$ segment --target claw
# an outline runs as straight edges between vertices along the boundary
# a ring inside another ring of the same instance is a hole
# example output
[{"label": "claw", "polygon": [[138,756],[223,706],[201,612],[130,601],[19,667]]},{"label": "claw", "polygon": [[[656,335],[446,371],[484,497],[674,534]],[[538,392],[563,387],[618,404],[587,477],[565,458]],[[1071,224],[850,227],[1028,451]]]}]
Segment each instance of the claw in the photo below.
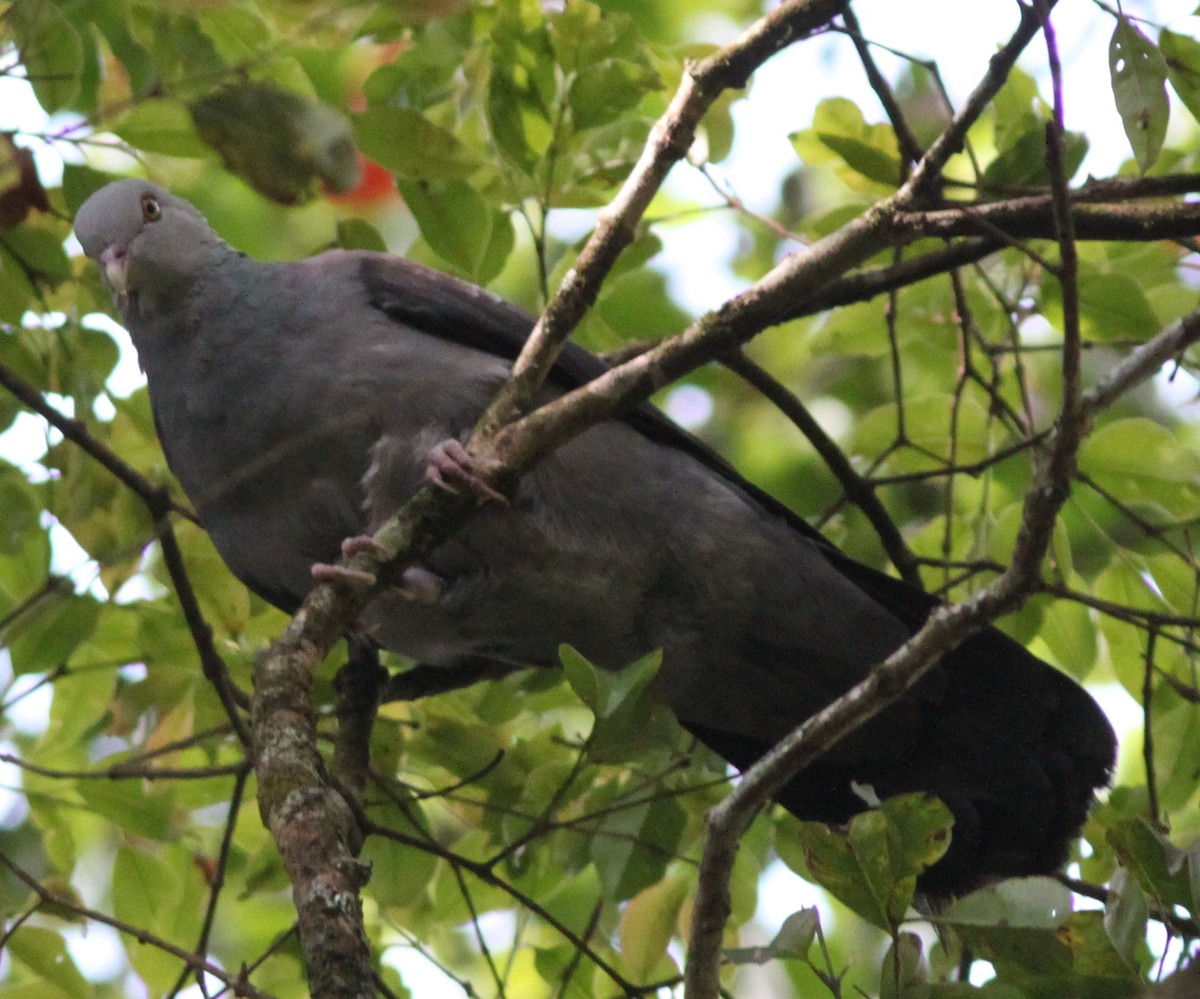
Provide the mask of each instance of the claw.
[{"label": "claw", "polygon": [[464,491],[475,496],[482,502],[492,500],[506,503],[506,497],[491,486],[478,472],[470,455],[459,441],[450,438],[435,446],[429,453],[429,463],[426,470],[426,479],[437,487],[453,492]]},{"label": "claw", "polygon": [[344,557],[349,558],[359,554],[370,554],[380,559],[386,558],[389,554],[386,548],[369,535],[356,535],[343,540],[341,544],[341,550]]},{"label": "claw", "polygon": [[404,598],[414,603],[425,604],[435,604],[441,596],[443,580],[433,572],[420,566],[412,566],[405,570],[401,576],[399,584],[396,589]]},{"label": "claw", "polygon": [[[434,604],[441,597],[443,580],[431,571],[420,566],[412,566],[405,570],[394,585],[395,591],[405,599],[417,604]],[[312,577],[318,582],[344,583],[373,587],[378,579],[374,573],[338,564],[316,563],[311,566]],[[380,558],[386,558],[388,551],[369,535],[358,535],[344,539],[340,548],[345,559],[356,555],[368,553]]]},{"label": "claw", "polygon": [[313,577],[319,583],[336,583],[341,582],[356,585],[374,586],[376,579],[375,574],[362,570],[355,569],[340,565],[324,563],[314,563],[310,570]]},{"label": "claw", "polygon": [[[318,582],[349,583],[353,585],[374,586],[377,578],[374,573],[337,564],[316,563],[311,566],[312,577]],[[370,535],[359,535],[343,539],[341,550],[343,557],[350,558],[358,554],[369,553],[379,557],[386,557],[386,552]]]}]

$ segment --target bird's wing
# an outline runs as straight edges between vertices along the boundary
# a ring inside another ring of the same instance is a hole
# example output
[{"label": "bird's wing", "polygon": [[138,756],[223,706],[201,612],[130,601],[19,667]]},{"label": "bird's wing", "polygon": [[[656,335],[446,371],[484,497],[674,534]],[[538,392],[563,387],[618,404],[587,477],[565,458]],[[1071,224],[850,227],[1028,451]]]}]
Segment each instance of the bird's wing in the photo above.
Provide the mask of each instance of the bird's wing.
[{"label": "bird's wing", "polygon": [[[381,254],[364,255],[360,270],[370,303],[396,321],[429,334],[512,361],[516,359],[534,325],[534,316],[477,286],[404,259]],[[683,451],[736,486],[766,510],[781,519],[817,545],[838,570],[912,628],[919,627],[938,600],[927,593],[845,556],[791,508],[740,475],[723,457],[698,438],[682,429],[653,405],[643,402],[623,414],[623,419],[651,440]],[[567,392],[610,370],[603,360],[570,340],[563,347],[549,376],[553,384]]]},{"label": "bird's wing", "polygon": [[[943,656],[939,667],[926,675],[908,696],[791,780],[776,798],[800,817],[842,822],[864,806],[853,789],[855,781],[870,783],[881,796],[916,790],[937,793],[952,809],[956,822],[952,852],[923,878],[923,889],[946,895],[968,889],[987,877],[1050,871],[1060,863],[1086,815],[1095,789],[1106,782],[1114,757],[1114,736],[1094,700],[1070,679],[994,628],[986,627]],[[397,323],[510,360],[516,357],[534,322],[528,314],[471,285],[395,258],[364,256],[360,272],[371,303]],[[721,457],[647,403],[625,412],[623,419],[648,438],[688,454],[809,540],[839,574],[915,632],[939,600],[925,592],[844,556],[793,511],[739,475]],[[769,748],[769,741],[738,731],[719,730],[684,720],[694,734],[737,767],[746,768]],[[607,370],[602,360],[568,342],[550,376],[563,391],[581,385]],[[821,664],[796,661],[788,683],[811,684],[818,675],[804,672]],[[913,729],[903,747],[888,727],[889,718]],[[781,686],[778,694],[784,703],[799,692]]]}]

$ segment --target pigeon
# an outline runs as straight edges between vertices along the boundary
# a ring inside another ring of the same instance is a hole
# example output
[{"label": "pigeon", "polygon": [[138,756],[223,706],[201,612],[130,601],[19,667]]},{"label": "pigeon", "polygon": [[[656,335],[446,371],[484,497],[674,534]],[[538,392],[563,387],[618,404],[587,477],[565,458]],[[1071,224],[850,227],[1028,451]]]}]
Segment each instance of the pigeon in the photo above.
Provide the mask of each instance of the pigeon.
[{"label": "pigeon", "polygon": [[[479,287],[384,253],[334,249],[295,263],[258,262],[228,246],[193,205],[148,181],[124,178],[96,191],[78,211],[74,229],[86,254],[98,262],[140,359],[165,457],[228,567],[248,588],[287,612],[295,609],[349,539],[368,535],[432,477],[455,489],[472,486],[461,443],[502,381],[534,324],[532,316]],[[647,403],[581,433],[522,476],[505,502],[483,501],[470,522],[400,581],[371,599],[360,624],[379,645],[434,667],[555,667],[564,642],[604,669],[617,670],[658,649],[663,655],[651,692],[695,736],[740,770],[864,677],[919,628],[938,601],[921,590],[848,558],[785,505],[739,476],[720,456]],[[905,696],[791,779],[776,800],[802,819],[844,824],[876,797],[919,791],[939,797],[954,815],[950,849],[918,881],[928,897],[955,896],[999,878],[1049,873],[1061,866],[1115,760],[1115,735],[1098,705],[1078,684],[994,628],[983,629],[952,650]],[[544,388],[549,399],[606,371],[602,360],[569,343]]]}]

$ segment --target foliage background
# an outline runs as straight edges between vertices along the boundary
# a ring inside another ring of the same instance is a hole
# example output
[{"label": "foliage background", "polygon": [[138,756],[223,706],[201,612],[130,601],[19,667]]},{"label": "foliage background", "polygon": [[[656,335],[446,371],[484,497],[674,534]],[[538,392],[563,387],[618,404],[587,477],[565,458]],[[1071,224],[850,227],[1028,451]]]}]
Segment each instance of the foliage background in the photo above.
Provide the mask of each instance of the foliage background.
[{"label": "foliage background", "polygon": [[[750,2],[472,3],[424,0],[381,6],[269,0],[197,4],[20,0],[0,12],[0,73],[29,82],[49,121],[0,147],[0,360],[8,387],[25,385],[151,483],[170,486],[142,387],[133,387],[97,272],[63,247],[75,208],[113,174],[139,169],[194,201],[232,244],[260,258],[300,258],[330,245],[386,247],[489,286],[535,311],[571,265],[594,216],[632,165],[691,59],[762,13]],[[0,392],[0,425],[24,427],[0,469],[0,592],[8,777],[20,793],[0,825],[0,910],[6,918],[0,996],[160,995],[195,987],[179,953],[200,954],[271,996],[306,995],[286,876],[254,806],[255,783],[181,614],[148,504],[104,462],[40,422],[44,454],[27,451],[30,400]],[[1200,713],[1193,636],[1198,596],[1192,525],[1200,511],[1191,354],[1105,415],[1085,445],[1040,593],[1001,625],[1076,678],[1119,686],[1141,707],[1115,786],[1087,828],[1071,893],[1048,879],[995,892],[947,914],[945,937],[890,918],[871,893],[912,892],[904,870],[914,848],[887,826],[859,836],[862,862],[893,865],[881,882],[845,876],[817,911],[773,897],[771,912],[795,910],[771,944],[753,920],[758,900],[764,868],[780,861],[808,877],[813,834],[786,816],[762,817],[745,839],[734,874],[730,995],[975,994],[950,983],[967,944],[980,961],[971,978],[990,996],[1117,995],[1172,973],[1194,948],[1200,888]],[[369,838],[365,916],[385,988],[398,996],[426,981],[395,954],[418,951],[468,995],[633,995],[676,987],[706,810],[724,793],[725,767],[669,725],[646,726],[636,671],[610,681],[573,661],[563,676],[522,674],[384,708],[372,734],[371,819],[394,834]],[[1035,440],[1058,406],[1063,299],[1046,263],[1050,241],[1018,242],[982,263],[766,332],[749,352],[816,414],[898,525],[928,587],[960,599],[1010,559]],[[877,102],[851,103],[831,76],[809,123],[746,117],[795,150],[794,169],[771,191],[745,153],[727,173],[728,153],[769,140],[739,134],[732,107],[759,99],[754,90],[724,94],[577,333],[589,348],[612,352],[683,329],[706,290],[755,281],[783,255],[836,228],[897,186],[904,150]],[[879,535],[820,457],[773,404],[728,370],[712,366],[662,398],[751,477],[816,522],[856,559],[887,565]],[[1082,62],[1115,41],[1111,129],[1128,133],[1126,177],[1192,176],[1200,63],[1192,20],[1137,25],[1103,5],[1063,1],[1088,27]],[[1081,242],[1078,285],[1089,379],[1196,304],[1190,241]],[[1049,112],[1043,50],[1033,46],[947,168],[949,198],[1010,197],[1046,184],[1041,138]],[[173,528],[201,608],[233,681],[247,689],[255,655],[285,621],[231,578],[198,527],[178,516]],[[916,142],[927,145],[949,120],[929,64],[878,53]],[[801,45],[801,58],[851,60],[845,33]],[[112,952],[103,918],[122,924],[120,960],[90,964],[87,949]],[[332,661],[314,692],[332,732]],[[1075,160],[1112,137],[1090,131],[1068,141]],[[946,59],[956,40],[947,29],[915,56]],[[1067,75],[1066,109],[1112,98],[1074,90]],[[22,725],[29,702],[46,706],[40,725]],[[890,44],[861,5],[864,35]],[[48,155],[62,158],[61,182],[44,172]],[[1167,132],[1167,76],[1176,107]]]}]

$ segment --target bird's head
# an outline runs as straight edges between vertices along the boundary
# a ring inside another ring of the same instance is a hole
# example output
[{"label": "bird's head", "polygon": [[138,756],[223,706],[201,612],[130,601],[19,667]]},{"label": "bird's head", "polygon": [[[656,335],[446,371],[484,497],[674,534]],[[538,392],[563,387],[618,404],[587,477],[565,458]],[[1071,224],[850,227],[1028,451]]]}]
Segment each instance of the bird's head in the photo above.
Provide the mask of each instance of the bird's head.
[{"label": "bird's head", "polygon": [[135,297],[145,306],[161,301],[196,279],[211,262],[209,251],[230,252],[196,208],[158,185],[140,179],[126,179],[109,184],[92,195],[77,211],[74,230],[86,254],[98,262],[105,280],[123,309]]}]

